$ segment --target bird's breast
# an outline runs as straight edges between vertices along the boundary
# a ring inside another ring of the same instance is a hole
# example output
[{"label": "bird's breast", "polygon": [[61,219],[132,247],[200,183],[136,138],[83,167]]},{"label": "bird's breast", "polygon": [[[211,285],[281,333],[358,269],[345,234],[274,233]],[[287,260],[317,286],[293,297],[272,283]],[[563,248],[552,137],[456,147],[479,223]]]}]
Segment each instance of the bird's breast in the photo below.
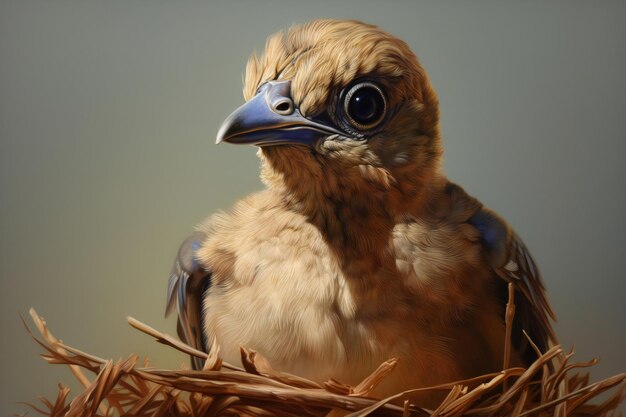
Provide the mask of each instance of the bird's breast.
[{"label": "bird's breast", "polygon": [[[455,324],[446,317],[460,319],[458,305],[475,305],[471,288],[454,287],[452,283],[458,279],[457,271],[472,271],[471,263],[460,255],[446,259],[444,246],[449,239],[445,236],[429,236],[430,248],[425,250],[419,239],[426,239],[423,228],[403,226],[394,232],[387,251],[393,258],[393,267],[381,268],[361,277],[348,276],[318,230],[303,218],[292,212],[277,209],[261,210],[244,201],[231,214],[214,217],[207,226],[211,237],[204,244],[200,253],[203,263],[212,273],[212,284],[204,299],[204,331],[209,340],[216,338],[225,361],[239,363],[241,346],[258,351],[277,369],[322,382],[332,377],[356,385],[386,359],[399,357],[402,365],[382,387],[384,393],[451,380],[463,375],[453,349],[457,326],[467,325],[462,320]],[[474,336],[464,336],[459,339],[465,342]],[[477,349],[485,344],[476,342]]]}]

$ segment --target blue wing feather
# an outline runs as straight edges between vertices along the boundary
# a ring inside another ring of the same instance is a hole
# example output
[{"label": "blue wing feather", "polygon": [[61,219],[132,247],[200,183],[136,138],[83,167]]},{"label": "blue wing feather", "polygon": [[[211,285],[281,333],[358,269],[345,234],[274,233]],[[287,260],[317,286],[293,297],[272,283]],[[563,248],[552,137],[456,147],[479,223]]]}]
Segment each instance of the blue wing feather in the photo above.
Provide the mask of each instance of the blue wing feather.
[{"label": "blue wing feather", "polygon": [[[205,232],[197,231],[188,237],[181,245],[168,280],[166,311],[166,317],[176,308],[178,316],[178,333],[180,338],[195,349],[206,351],[207,345],[203,333],[202,302],[205,292],[210,288],[210,272],[202,267],[197,257],[197,253],[203,242],[207,237]],[[196,369],[201,369],[203,365],[201,358],[192,357],[192,366]]]},{"label": "blue wing feather", "polygon": [[515,299],[516,313],[513,325],[513,342],[527,362],[532,362],[536,356],[533,350],[522,333],[522,329],[528,334],[533,342],[543,351],[547,350],[552,342],[557,342],[550,320],[555,320],[555,315],[548,302],[545,293],[545,289],[541,275],[532,257],[523,242],[504,220],[488,209],[482,207],[472,215],[468,221],[478,230],[481,242],[487,259],[497,276],[503,280],[499,290],[503,308],[507,301],[506,283],[513,282],[517,295]]}]

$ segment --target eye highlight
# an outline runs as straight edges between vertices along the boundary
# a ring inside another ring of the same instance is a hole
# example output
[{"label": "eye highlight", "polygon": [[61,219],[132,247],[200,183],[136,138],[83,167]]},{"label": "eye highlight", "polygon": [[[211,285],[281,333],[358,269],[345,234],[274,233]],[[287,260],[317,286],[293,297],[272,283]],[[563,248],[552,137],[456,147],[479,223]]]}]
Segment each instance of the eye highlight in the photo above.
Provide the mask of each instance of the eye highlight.
[{"label": "eye highlight", "polygon": [[358,130],[363,131],[371,130],[379,124],[383,119],[387,111],[387,104],[385,96],[381,88],[372,82],[363,81],[351,86],[343,96],[343,110],[348,123]]}]

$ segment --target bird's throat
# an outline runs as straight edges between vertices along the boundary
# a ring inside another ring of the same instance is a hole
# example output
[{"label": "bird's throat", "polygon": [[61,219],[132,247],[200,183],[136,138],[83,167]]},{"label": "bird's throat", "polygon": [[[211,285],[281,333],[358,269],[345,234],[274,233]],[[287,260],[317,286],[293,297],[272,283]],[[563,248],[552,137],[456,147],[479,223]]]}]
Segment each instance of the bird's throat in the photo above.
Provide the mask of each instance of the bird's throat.
[{"label": "bird's throat", "polygon": [[354,269],[353,273],[358,274],[366,270],[378,269],[393,261],[387,256],[395,221],[395,216],[389,191],[365,180],[356,173],[345,172],[345,168],[326,164],[320,164],[319,160],[307,150],[301,147],[277,147],[262,149],[262,179],[269,188],[280,196],[280,200],[290,209],[307,217],[308,221],[318,229],[344,268]]}]

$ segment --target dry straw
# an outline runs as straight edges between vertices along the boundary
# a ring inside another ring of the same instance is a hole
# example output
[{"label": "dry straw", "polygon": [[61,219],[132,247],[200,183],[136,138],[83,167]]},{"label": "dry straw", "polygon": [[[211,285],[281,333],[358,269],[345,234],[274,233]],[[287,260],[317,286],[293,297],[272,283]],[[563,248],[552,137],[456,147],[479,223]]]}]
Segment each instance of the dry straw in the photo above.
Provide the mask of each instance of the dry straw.
[{"label": "dry straw", "polygon": [[[539,354],[538,359],[528,368],[509,368],[507,352],[503,360],[503,371],[441,385],[402,392],[381,400],[367,396],[397,366],[403,366],[395,359],[388,360],[358,385],[353,387],[332,379],[322,385],[306,379],[274,370],[265,358],[251,350],[241,349],[243,368],[223,362],[219,357],[219,349],[215,342],[210,355],[197,350],[132,318],[127,318],[131,326],[180,351],[207,360],[202,371],[157,369],[148,367],[147,362],[139,364],[137,354],[115,362],[94,356],[69,346],[54,337],[41,317],[32,308],[29,313],[42,338],[31,335],[47,352],[41,355],[48,363],[68,365],[85,390],[70,400],[70,389],[60,384],[56,400],[41,399],[42,405],[29,405],[36,411],[53,417],[120,416],[179,416],[192,417],[237,416],[263,417],[278,416],[351,416],[443,416],[447,417],[470,416],[482,417],[501,416],[536,417],[551,416],[602,416],[617,415],[617,408],[623,399],[626,386],[626,372],[594,383],[589,383],[589,375],[582,369],[594,365],[595,361],[584,363],[571,363],[572,352],[564,353],[559,345]],[[445,390],[448,394],[436,409],[428,410],[403,399],[409,392]],[[513,292],[510,286],[506,321],[509,330],[514,312]],[[591,400],[610,390],[603,401],[592,404]],[[85,371],[95,375],[94,379],[87,378]]]}]

